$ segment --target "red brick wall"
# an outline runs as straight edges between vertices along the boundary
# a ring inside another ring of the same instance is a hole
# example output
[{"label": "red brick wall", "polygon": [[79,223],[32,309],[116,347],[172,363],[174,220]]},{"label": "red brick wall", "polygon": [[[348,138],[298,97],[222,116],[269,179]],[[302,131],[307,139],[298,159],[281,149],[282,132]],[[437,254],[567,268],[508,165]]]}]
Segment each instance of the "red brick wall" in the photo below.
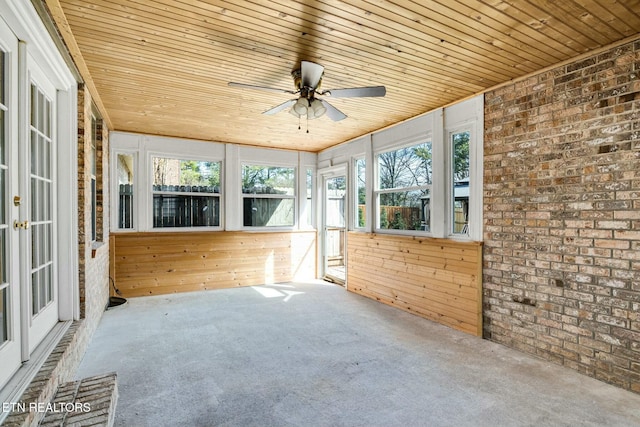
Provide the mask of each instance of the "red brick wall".
[{"label": "red brick wall", "polygon": [[80,85],[78,89],[78,202],[79,210],[78,215],[79,279],[80,316],[91,324],[89,328],[92,334],[108,302],[109,288],[108,205],[104,203],[108,198],[108,128],[98,121],[98,132],[96,144],[97,152],[96,180],[97,200],[97,242],[91,242],[91,188],[90,183],[91,125],[92,98],[84,86]]},{"label": "red brick wall", "polygon": [[602,380],[640,393],[640,40],[537,75],[486,94],[484,164],[484,333],[487,338],[566,366]]}]

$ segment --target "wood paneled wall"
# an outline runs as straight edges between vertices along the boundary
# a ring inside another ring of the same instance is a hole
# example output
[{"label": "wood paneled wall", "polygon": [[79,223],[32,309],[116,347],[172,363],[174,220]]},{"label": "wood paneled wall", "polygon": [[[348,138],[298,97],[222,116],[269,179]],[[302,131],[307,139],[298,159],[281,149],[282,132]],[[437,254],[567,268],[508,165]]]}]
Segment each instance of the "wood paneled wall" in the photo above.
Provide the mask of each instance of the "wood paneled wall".
[{"label": "wood paneled wall", "polygon": [[296,279],[314,278],[316,271],[316,231],[302,232],[215,232],[127,233],[113,234],[113,274],[116,285],[124,297],[138,296],[256,285],[289,281]]},{"label": "wood paneled wall", "polygon": [[396,236],[349,232],[347,244],[347,285],[349,290],[474,335],[481,336],[482,332],[482,244],[478,242],[462,242],[444,239],[436,239],[406,236]]}]

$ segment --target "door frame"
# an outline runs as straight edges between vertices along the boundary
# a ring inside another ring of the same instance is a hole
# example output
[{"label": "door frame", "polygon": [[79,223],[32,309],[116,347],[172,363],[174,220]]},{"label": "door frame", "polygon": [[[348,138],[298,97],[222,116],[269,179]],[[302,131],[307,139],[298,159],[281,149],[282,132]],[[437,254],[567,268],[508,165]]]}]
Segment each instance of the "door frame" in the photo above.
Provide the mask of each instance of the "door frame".
[{"label": "door frame", "polygon": [[345,177],[346,194],[345,201],[345,222],[344,253],[345,277],[344,286],[346,289],[348,285],[346,276],[347,262],[346,246],[347,244],[347,232],[349,228],[350,208],[349,210],[350,196],[350,189],[349,170],[348,163],[341,163],[330,167],[319,169],[317,172],[317,186],[320,203],[318,203],[319,232],[317,265],[319,266],[319,278],[323,279],[326,275],[327,266],[325,253],[326,251],[326,230],[327,224],[326,211],[327,207],[326,198],[326,180],[341,176]]}]

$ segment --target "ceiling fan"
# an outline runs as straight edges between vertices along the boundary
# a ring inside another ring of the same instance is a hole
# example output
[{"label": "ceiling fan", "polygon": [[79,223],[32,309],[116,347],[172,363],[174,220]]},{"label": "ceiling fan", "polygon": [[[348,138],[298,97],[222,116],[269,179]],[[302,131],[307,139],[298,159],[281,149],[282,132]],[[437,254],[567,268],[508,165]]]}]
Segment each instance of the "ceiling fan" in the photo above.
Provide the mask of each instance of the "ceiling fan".
[{"label": "ceiling fan", "polygon": [[299,118],[315,119],[325,114],[334,121],[344,120],[347,116],[324,99],[317,98],[316,95],[338,98],[367,97],[384,97],[387,89],[383,86],[363,87],[325,90],[320,90],[324,69],[322,65],[308,61],[301,61],[300,69],[293,70],[291,74],[294,81],[295,90],[288,90],[231,82],[227,85],[234,87],[254,89],[295,95],[299,95],[298,98],[291,99],[262,113],[271,116],[291,106],[290,113]]}]

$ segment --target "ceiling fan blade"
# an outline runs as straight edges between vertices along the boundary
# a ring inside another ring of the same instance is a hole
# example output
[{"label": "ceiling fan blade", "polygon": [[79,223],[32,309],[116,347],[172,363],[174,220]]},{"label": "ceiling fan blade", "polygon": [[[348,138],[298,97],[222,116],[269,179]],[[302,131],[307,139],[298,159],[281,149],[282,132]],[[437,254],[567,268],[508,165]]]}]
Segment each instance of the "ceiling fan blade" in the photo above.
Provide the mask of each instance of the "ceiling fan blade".
[{"label": "ceiling fan blade", "polygon": [[245,84],[243,83],[230,82],[229,81],[228,86],[233,87],[253,89],[273,92],[280,93],[296,94],[297,92],[298,91],[285,90],[283,89],[273,88],[261,86]]},{"label": "ceiling fan blade", "polygon": [[361,87],[355,88],[335,89],[327,90],[321,93],[323,95],[328,95],[335,98],[360,97],[381,97],[385,96],[386,92],[385,86],[376,86],[372,87]]},{"label": "ceiling fan blade", "polygon": [[277,113],[287,108],[288,107],[293,105],[297,100],[298,99],[292,99],[283,103],[268,110],[263,112],[262,114],[268,115],[272,115]]},{"label": "ceiling fan blade", "polygon": [[325,106],[326,110],[326,114],[331,120],[335,121],[339,121],[345,119],[347,116],[342,112],[333,106],[328,102],[324,100],[321,100],[322,104]]},{"label": "ceiling fan blade", "polygon": [[318,64],[308,61],[301,61],[301,72],[302,86],[310,88],[315,90],[319,83],[324,71],[324,67]]}]

